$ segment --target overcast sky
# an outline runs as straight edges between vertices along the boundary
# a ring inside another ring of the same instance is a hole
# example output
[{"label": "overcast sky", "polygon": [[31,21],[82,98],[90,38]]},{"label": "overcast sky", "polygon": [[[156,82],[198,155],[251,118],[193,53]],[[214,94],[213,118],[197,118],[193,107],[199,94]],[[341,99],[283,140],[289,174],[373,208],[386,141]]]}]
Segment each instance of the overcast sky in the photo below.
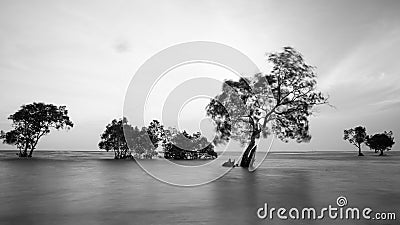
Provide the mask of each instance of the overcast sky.
[{"label": "overcast sky", "polygon": [[[310,144],[283,144],[276,141],[273,150],[344,150],[354,148],[342,140],[343,129],[365,124],[369,133],[393,130],[396,139],[400,141],[399,117],[400,113],[400,69],[399,65],[400,39],[400,1],[303,1],[184,1],[118,1],[27,1],[1,0],[0,5],[0,129],[9,130],[11,122],[6,119],[23,104],[39,101],[67,106],[75,126],[71,131],[53,131],[39,142],[38,149],[95,150],[101,133],[108,122],[122,116],[125,93],[132,77],[141,65],[154,54],[172,45],[195,40],[213,41],[231,46],[249,56],[263,71],[267,72],[265,53],[278,51],[284,46],[291,45],[303,54],[308,63],[317,66],[319,88],[330,96],[330,101],[336,108],[322,107],[317,115],[311,119],[311,133],[313,138]],[[230,72],[207,65],[189,65],[171,72],[164,80],[163,88],[179,85],[182,81],[176,77],[207,76],[221,79],[231,76]],[[201,115],[205,101],[194,104],[188,104],[183,117],[186,122]],[[155,90],[154,96],[163,96],[165,90]],[[0,149],[12,149],[12,147],[0,144]]]}]

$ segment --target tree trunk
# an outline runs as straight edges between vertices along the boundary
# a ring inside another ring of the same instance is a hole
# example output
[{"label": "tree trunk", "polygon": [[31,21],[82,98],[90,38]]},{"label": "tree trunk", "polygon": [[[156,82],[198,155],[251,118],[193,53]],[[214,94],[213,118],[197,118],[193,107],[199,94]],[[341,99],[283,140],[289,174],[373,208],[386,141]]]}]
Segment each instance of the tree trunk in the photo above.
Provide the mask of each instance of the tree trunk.
[{"label": "tree trunk", "polygon": [[361,146],[359,144],[358,148],[359,152],[358,156],[364,156],[362,152],[361,151]]},{"label": "tree trunk", "polygon": [[23,153],[18,156],[20,157],[27,157],[27,154],[28,146],[26,145],[23,152],[21,152]]},{"label": "tree trunk", "polygon": [[384,150],[380,150],[380,152],[379,156],[383,156],[384,154],[383,155]]},{"label": "tree trunk", "polygon": [[251,140],[248,146],[242,156],[241,162],[240,165],[241,167],[248,168],[250,165],[251,160],[254,155],[256,151],[257,145],[255,144],[255,140],[257,135],[253,133],[251,139]]},{"label": "tree trunk", "polygon": [[31,148],[30,152],[28,156],[28,157],[32,157],[32,156],[34,149],[35,148]]}]

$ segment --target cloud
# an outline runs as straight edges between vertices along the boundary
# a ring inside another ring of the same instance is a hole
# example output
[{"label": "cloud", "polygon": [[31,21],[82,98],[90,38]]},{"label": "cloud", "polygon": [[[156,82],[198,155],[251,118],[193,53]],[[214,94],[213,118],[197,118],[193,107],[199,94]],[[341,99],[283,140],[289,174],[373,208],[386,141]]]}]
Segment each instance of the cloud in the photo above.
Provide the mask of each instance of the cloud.
[{"label": "cloud", "polygon": [[117,42],[114,46],[114,50],[118,53],[123,53],[130,52],[131,48],[131,46],[129,42],[127,41],[117,41]]},{"label": "cloud", "polygon": [[329,91],[344,85],[351,84],[356,87],[360,85],[376,87],[376,85],[386,85],[390,80],[390,83],[399,81],[399,77],[394,75],[398,73],[398,55],[397,55],[400,44],[400,30],[395,29],[382,34],[372,33],[362,40],[359,40],[359,44],[347,55],[343,55],[342,59],[335,66],[325,77],[321,77],[319,84],[320,88],[326,91]]},{"label": "cloud", "polygon": [[373,106],[377,106],[379,110],[383,111],[396,109],[396,108],[400,107],[400,96],[397,98],[389,99],[385,99],[381,101],[370,104]]}]

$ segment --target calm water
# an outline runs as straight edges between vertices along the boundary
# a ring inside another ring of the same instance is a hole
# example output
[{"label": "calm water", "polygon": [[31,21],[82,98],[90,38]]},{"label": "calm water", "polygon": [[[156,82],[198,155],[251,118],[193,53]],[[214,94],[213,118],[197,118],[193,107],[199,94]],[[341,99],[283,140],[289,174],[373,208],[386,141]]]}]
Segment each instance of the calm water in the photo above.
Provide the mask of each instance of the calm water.
[{"label": "calm water", "polygon": [[[377,211],[393,211],[400,217],[400,153],[393,151],[386,157],[376,157],[371,154],[359,159],[355,153],[332,152],[300,153],[291,154],[271,153],[256,172],[252,173],[240,168],[235,168],[223,177],[214,182],[196,187],[179,187],[166,184],[155,179],[148,175],[133,161],[112,161],[112,154],[100,152],[35,152],[33,159],[17,159],[14,152],[0,152],[0,224],[36,224],[40,225],[53,224],[61,225],[68,224],[175,224],[352,224],[399,224],[399,220],[395,221],[360,221],[332,220],[326,219],[322,221],[265,220],[257,219],[256,210],[266,203],[272,207],[326,207],[330,204],[335,206],[337,197],[342,195],[347,197],[350,206],[369,207]],[[221,167],[210,166],[210,169],[202,173],[193,174],[193,177],[207,176],[210,171],[220,171]],[[145,161],[147,166],[159,167],[160,160]],[[163,168],[164,173],[168,173],[168,168]],[[235,158],[235,154],[228,157]],[[197,163],[192,161],[184,163]]]}]

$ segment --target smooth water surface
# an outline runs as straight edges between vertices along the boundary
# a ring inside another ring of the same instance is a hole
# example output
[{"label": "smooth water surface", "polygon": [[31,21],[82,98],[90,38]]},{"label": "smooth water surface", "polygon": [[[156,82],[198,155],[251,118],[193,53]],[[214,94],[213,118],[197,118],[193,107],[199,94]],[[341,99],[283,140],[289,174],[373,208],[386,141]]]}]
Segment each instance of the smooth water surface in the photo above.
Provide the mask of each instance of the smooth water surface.
[{"label": "smooth water surface", "polygon": [[[38,225],[55,224],[59,225],[70,224],[158,224],[162,225],[193,224],[348,224],[399,224],[399,218],[395,221],[316,220],[300,221],[272,219],[257,219],[256,211],[266,203],[272,207],[313,207],[317,208],[326,207],[330,204],[336,207],[336,197],[345,195],[350,206],[369,207],[377,211],[396,212],[400,217],[400,153],[392,151],[385,157],[378,157],[367,153],[365,157],[357,157],[355,152],[270,153],[259,169],[252,173],[240,168],[234,168],[222,178],[208,184],[196,187],[179,187],[166,184],[155,179],[148,175],[133,161],[120,161],[112,159],[112,154],[100,152],[35,152],[33,159],[17,159],[14,152],[5,151],[0,153],[0,224]],[[146,166],[158,166],[160,159],[145,161]],[[208,172],[186,175],[188,180],[192,176],[209,176]],[[213,165],[208,170],[219,172],[222,167]],[[228,157],[236,158],[239,153],[231,153]],[[168,173],[168,168],[163,168],[164,173]]]}]

